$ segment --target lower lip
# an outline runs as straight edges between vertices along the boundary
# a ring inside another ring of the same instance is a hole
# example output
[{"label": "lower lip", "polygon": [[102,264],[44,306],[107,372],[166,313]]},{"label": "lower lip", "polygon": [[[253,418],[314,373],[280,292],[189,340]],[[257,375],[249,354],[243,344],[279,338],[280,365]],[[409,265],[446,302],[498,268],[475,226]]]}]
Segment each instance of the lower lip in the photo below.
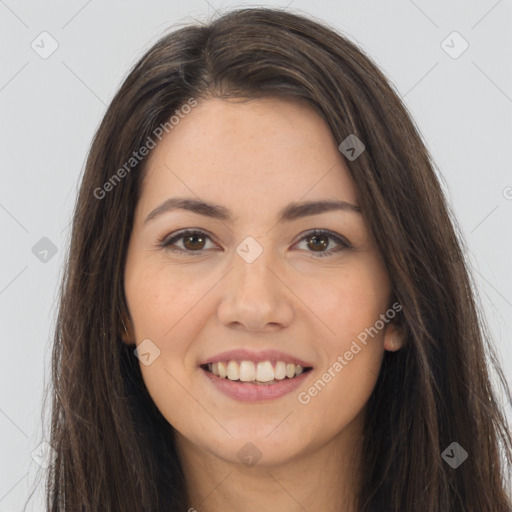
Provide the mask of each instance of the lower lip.
[{"label": "lower lip", "polygon": [[308,376],[311,370],[291,379],[286,378],[276,383],[269,385],[261,385],[239,382],[241,381],[232,381],[226,378],[221,378],[208,371],[201,368],[201,370],[214,386],[221,392],[234,399],[247,402],[253,402],[277,399],[293,391],[302,384]]}]

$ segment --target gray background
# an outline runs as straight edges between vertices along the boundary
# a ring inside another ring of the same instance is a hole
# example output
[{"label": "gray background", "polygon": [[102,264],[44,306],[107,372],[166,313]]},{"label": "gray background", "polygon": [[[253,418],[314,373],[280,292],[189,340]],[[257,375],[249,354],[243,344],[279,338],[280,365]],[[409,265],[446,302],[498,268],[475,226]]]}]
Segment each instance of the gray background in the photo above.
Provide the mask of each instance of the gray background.
[{"label": "gray background", "polygon": [[[216,10],[256,4],[194,0],[185,5],[175,1],[30,1],[0,0],[0,120],[1,167],[0,214],[2,245],[0,268],[0,297],[2,352],[0,375],[0,421],[1,435],[0,512],[19,511],[32,488],[40,466],[42,388],[49,378],[50,344],[55,318],[57,293],[75,198],[88,147],[109,101],[132,65],[164,31],[180,23],[214,14]],[[450,1],[329,1],[313,3],[297,0],[259,4],[286,7],[295,12],[308,12],[345,34],[367,52],[391,80],[413,116],[441,172],[447,194],[465,236],[472,270],[506,376],[511,380],[512,282],[509,261],[512,248],[512,177],[509,153],[512,140],[512,0]],[[60,46],[45,60],[30,46],[34,40],[39,52],[50,49],[50,39],[40,40],[45,30]],[[41,486],[26,510],[43,510]],[[455,30],[470,46],[455,59],[464,42],[452,35],[443,46],[442,42]],[[48,245],[47,237],[58,252],[42,252]],[[503,407],[511,418],[511,405],[503,402]]]}]

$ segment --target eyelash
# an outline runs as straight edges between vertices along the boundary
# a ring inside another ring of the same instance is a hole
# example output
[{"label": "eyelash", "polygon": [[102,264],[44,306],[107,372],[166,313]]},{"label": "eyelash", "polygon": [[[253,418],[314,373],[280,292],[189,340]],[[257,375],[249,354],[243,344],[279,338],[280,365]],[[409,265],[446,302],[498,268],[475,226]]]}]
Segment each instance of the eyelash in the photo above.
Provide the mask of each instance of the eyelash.
[{"label": "eyelash", "polygon": [[[184,254],[187,253],[192,256],[198,256],[203,254],[205,250],[203,249],[195,251],[171,247],[175,242],[187,236],[195,235],[199,235],[212,241],[210,236],[205,232],[198,230],[184,230],[171,236],[160,239],[158,245],[163,248],[171,252]],[[316,252],[314,251],[307,251],[313,253],[313,258],[332,256],[333,254],[343,250],[352,248],[351,244],[344,238],[329,231],[325,230],[314,229],[304,234],[302,238],[297,243],[309,238],[316,236],[325,236],[330,239],[335,241],[339,246],[336,248],[325,251]]]}]

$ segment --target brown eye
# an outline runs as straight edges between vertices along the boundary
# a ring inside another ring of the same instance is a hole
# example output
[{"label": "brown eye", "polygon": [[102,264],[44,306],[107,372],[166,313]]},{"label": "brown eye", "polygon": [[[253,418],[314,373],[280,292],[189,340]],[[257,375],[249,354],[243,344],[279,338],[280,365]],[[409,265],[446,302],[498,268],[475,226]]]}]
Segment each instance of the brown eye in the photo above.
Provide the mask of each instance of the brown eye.
[{"label": "brown eye", "polygon": [[200,234],[192,234],[183,236],[184,244],[185,248],[191,250],[200,250],[204,248],[205,242],[205,237]]},{"label": "brown eye", "polygon": [[209,240],[212,244],[210,237],[201,231],[193,231],[189,230],[187,231],[183,231],[160,242],[160,246],[172,252],[191,255],[201,255],[209,248],[205,246]]},{"label": "brown eye", "polygon": [[329,244],[329,236],[323,235],[314,235],[309,237],[308,236],[309,243],[308,241],[308,246],[315,252],[320,252],[323,250],[327,249],[327,248]]},{"label": "brown eye", "polygon": [[349,241],[342,236],[325,230],[315,230],[304,235],[298,243],[305,243],[305,250],[310,253],[313,253],[313,258],[333,256],[334,254],[344,250],[352,248],[352,246]]}]

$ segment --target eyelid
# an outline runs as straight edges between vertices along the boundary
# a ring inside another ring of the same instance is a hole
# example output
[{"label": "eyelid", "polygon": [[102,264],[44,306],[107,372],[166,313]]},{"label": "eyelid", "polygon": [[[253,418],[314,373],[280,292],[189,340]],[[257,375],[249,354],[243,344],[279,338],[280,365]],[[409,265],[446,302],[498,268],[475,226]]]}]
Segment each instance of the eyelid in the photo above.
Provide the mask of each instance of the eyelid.
[{"label": "eyelid", "polygon": [[[182,238],[188,235],[203,235],[207,238],[219,245],[214,236],[208,231],[204,229],[200,228],[184,228],[186,229],[179,230],[166,235],[158,239],[158,246],[169,250],[169,246],[172,241],[180,240]],[[203,250],[199,251],[195,251],[199,254],[205,251]],[[194,251],[180,251],[183,252],[193,253]]]},{"label": "eyelid", "polygon": [[347,238],[340,234],[331,231],[327,229],[315,228],[314,229],[308,230],[298,235],[298,240],[292,245],[294,246],[313,236],[325,236],[328,238],[333,240],[339,246],[323,251],[316,252],[314,251],[306,251],[311,258],[331,257],[347,249],[353,249],[353,245],[349,242]]},{"label": "eyelid", "polygon": [[307,230],[301,233],[297,237],[298,241],[302,241],[305,238],[309,236],[320,235],[326,235],[333,239],[338,241],[339,243],[348,247],[352,247],[352,245],[347,238],[340,234],[324,228],[312,228],[314,229]]}]

